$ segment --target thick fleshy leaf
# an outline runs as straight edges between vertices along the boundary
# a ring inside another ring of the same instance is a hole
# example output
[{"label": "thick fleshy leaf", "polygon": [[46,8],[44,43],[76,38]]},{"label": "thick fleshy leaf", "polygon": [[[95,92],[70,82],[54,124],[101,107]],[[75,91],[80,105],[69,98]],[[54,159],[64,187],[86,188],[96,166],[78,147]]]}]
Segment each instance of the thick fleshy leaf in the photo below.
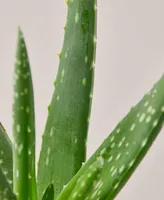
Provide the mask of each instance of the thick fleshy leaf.
[{"label": "thick fleshy leaf", "polygon": [[116,127],[113,131],[91,158],[84,165],[75,176],[62,191],[57,200],[113,200],[129,178],[145,155],[161,129],[163,125],[164,117],[164,75],[159,81],[158,81],[150,92],[144,96],[144,98],[134,107],[130,111],[126,116]]},{"label": "thick fleshy leaf", "polygon": [[36,193],[36,189],[35,166],[35,128],[34,109],[33,90],[32,81],[29,62],[26,48],[22,32],[19,27],[18,34],[17,54],[16,56],[15,71],[14,82],[15,80],[14,88],[14,92],[13,115],[13,129],[14,143],[13,147],[14,177],[14,191],[16,194],[18,200],[37,200]]},{"label": "thick fleshy leaf", "polygon": [[4,171],[3,173],[0,167],[0,199],[2,200],[6,200],[4,199],[9,200],[16,200],[16,197],[13,192],[11,186],[8,181],[7,182],[6,175],[4,173]]},{"label": "thick fleshy leaf", "polygon": [[42,200],[53,200],[54,198],[54,188],[52,183],[50,186],[49,185],[45,192],[43,196]]},{"label": "thick fleshy leaf", "polygon": [[1,170],[5,176],[8,181],[8,182],[12,189],[13,179],[13,166],[12,149],[12,144],[6,132],[1,123],[0,124],[0,166]]},{"label": "thick fleshy leaf", "polygon": [[49,109],[49,114],[44,133],[38,169],[38,195],[41,200],[44,191],[50,183],[54,182],[54,198],[55,200],[63,187],[77,172],[85,160],[86,154],[86,143],[92,96],[94,69],[94,64],[96,40],[95,32],[96,22],[96,5],[95,0],[91,1],[85,0],[72,1],[68,0],[68,11],[67,22],[65,32],[65,36],[62,51],[59,55],[60,59],[58,74],[55,83],[55,91]]},{"label": "thick fleshy leaf", "polygon": [[0,199],[8,199],[15,200],[15,195],[14,195],[12,190],[13,180],[13,168],[12,151],[12,145],[10,140],[6,132],[1,123],[0,124]]}]

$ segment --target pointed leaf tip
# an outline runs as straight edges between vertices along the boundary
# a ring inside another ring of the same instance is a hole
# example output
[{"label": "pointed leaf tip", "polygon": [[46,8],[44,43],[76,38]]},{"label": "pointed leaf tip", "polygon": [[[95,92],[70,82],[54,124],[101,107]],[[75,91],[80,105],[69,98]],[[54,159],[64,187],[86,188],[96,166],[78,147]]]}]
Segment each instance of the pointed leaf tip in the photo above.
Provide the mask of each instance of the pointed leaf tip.
[{"label": "pointed leaf tip", "polygon": [[34,103],[34,99],[32,79],[29,60],[25,42],[22,32],[20,28],[18,29],[17,51],[15,60],[14,83],[14,96],[13,94],[14,99],[13,104],[13,118],[14,116],[13,125],[13,133],[14,143],[13,147],[14,169],[14,190],[17,195],[17,200],[23,199],[25,200],[29,199],[36,200],[37,196],[36,190],[35,169],[35,124]]},{"label": "pointed leaf tip", "polygon": [[[108,137],[104,141],[102,144],[89,160],[85,163],[79,171],[67,185],[58,197],[57,200],[92,200],[105,200],[109,200],[114,199],[121,189],[125,184],[132,174],[144,157],[151,146],[153,142],[157,136],[163,125],[164,119],[164,74],[162,77],[137,105],[133,107],[130,111],[116,127]],[[99,158],[101,166],[97,172],[95,167],[93,168],[93,163]]]},{"label": "pointed leaf tip", "polygon": [[54,200],[54,188],[53,184],[50,184],[46,190],[43,196],[42,200]]}]

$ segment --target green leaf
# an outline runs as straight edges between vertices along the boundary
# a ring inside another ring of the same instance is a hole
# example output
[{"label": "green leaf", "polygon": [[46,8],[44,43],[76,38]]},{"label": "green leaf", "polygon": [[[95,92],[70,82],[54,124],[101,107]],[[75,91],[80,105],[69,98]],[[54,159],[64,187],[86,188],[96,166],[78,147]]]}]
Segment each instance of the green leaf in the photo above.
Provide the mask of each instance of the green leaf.
[{"label": "green leaf", "polygon": [[0,124],[0,167],[3,173],[8,181],[8,184],[9,182],[11,188],[12,188],[13,182],[13,167],[12,150],[12,144],[6,132],[1,123]]},{"label": "green leaf", "polygon": [[0,199],[8,199],[15,200],[15,196],[12,190],[13,180],[13,168],[12,151],[12,145],[10,140],[6,132],[1,123],[0,124]]},{"label": "green leaf", "polygon": [[3,199],[10,200],[16,200],[16,197],[13,192],[11,188],[11,186],[8,181],[7,182],[6,175],[4,173],[4,171],[3,173],[0,167],[0,199],[3,200]]},{"label": "green leaf", "polygon": [[144,97],[135,107],[133,107],[123,120],[119,123],[113,131],[94,154],[79,171],[63,190],[57,199],[58,200],[100,200],[113,200],[118,193],[127,181],[136,168],[143,158],[157,136],[163,125],[164,119],[164,74],[161,79],[157,82],[151,91],[147,94]]},{"label": "green leaf", "polygon": [[38,169],[38,194],[40,200],[42,198],[43,192],[52,181],[54,182],[54,187],[55,193],[54,198],[55,200],[63,187],[77,172],[85,160],[86,154],[86,142],[91,105],[94,73],[94,66],[96,39],[95,31],[96,23],[96,5],[95,1],[82,0],[74,1],[68,0],[68,11],[67,22],[65,30],[65,36],[62,51],[59,55],[60,61],[59,68],[55,85],[56,86],[52,101],[49,107],[49,114],[44,133]]},{"label": "green leaf", "polygon": [[54,188],[52,183],[51,185],[49,185],[44,194],[42,200],[53,200],[54,198]]},{"label": "green leaf", "polygon": [[29,62],[26,47],[22,33],[19,27],[18,34],[17,52],[15,66],[14,82],[15,81],[14,88],[14,92],[13,115],[13,132],[14,140],[13,151],[14,173],[14,191],[16,194],[18,200],[37,200],[36,193],[36,189],[35,166],[35,126],[34,109],[33,90],[32,81]]}]

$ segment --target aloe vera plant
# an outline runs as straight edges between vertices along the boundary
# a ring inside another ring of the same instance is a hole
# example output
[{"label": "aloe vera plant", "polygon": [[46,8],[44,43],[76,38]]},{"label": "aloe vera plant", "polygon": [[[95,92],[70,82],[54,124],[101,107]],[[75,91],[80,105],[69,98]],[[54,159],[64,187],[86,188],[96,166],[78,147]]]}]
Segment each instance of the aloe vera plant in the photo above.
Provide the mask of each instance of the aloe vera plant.
[{"label": "aloe vera plant", "polygon": [[24,38],[22,31],[18,28],[18,38],[14,77],[13,129],[13,145],[0,123],[0,199],[7,200],[113,200],[132,174],[147,152],[163,126],[164,116],[164,74],[161,78],[136,106],[132,107],[130,111],[109,135],[89,160],[86,162],[86,144],[93,90],[96,42],[96,15],[97,9],[96,0],[91,1],[87,0],[67,0],[68,12],[64,41],[62,50],[59,56],[60,61],[56,81],[54,82],[55,90],[48,111],[48,116],[44,132],[38,167],[37,181],[36,182],[35,161],[35,124],[34,99],[32,79],[28,55]]}]

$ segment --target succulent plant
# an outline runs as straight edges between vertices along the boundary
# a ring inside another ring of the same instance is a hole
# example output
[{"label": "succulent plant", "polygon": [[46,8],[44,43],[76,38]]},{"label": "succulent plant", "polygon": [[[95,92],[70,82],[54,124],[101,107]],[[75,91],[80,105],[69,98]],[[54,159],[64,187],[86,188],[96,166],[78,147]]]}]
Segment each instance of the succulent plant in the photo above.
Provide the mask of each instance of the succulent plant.
[{"label": "succulent plant", "polygon": [[97,8],[96,0],[91,1],[87,0],[67,0],[68,8],[68,12],[63,47],[59,57],[60,61],[59,68],[56,79],[54,83],[55,89],[50,105],[48,107],[48,116],[44,132],[40,156],[38,164],[38,171],[36,179],[35,164],[35,124],[34,99],[32,79],[29,60],[24,37],[20,28],[18,28],[18,38],[14,77],[13,129],[13,145],[4,129],[0,123],[0,200],[107,200],[113,200],[125,184],[147,152],[163,126],[164,116],[164,74],[161,78],[136,106],[132,107],[129,112],[104,141],[87,162],[86,159],[86,145],[93,91],[96,42],[96,18]]}]

